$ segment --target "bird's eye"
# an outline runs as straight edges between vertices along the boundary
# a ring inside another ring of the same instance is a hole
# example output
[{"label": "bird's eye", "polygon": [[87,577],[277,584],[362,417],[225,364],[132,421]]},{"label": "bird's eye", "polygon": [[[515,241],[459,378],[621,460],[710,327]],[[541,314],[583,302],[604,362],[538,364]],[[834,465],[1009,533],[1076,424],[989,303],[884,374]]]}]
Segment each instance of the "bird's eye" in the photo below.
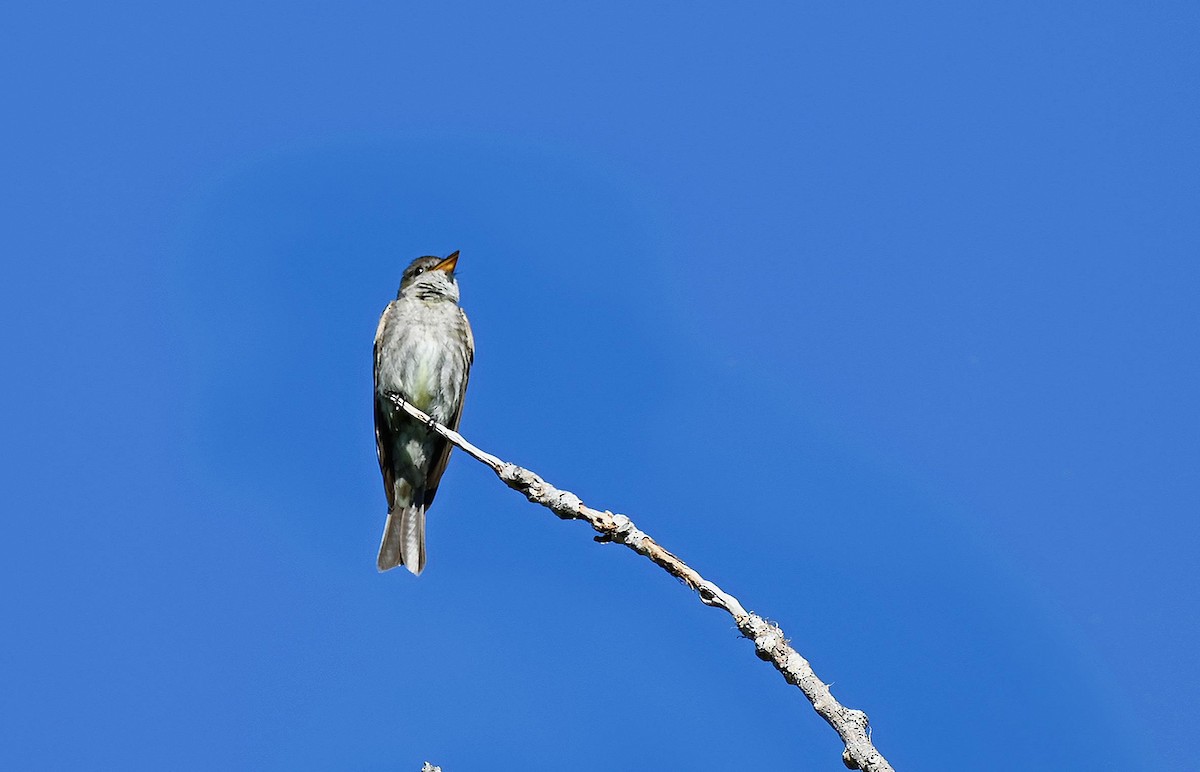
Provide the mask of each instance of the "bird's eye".
[{"label": "bird's eye", "polygon": [[422,274],[426,269],[423,267],[419,267],[414,270],[414,274],[412,275],[416,276]]}]

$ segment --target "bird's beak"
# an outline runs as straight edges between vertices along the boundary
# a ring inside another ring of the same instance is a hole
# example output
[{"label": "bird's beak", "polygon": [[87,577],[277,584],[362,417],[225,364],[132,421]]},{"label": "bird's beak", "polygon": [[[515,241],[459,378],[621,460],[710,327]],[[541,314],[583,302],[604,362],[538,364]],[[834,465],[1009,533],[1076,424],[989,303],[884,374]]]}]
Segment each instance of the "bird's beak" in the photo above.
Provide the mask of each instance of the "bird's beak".
[{"label": "bird's beak", "polygon": [[435,265],[431,270],[444,271],[442,272],[451,273],[454,271],[460,252],[456,250],[448,256]]}]

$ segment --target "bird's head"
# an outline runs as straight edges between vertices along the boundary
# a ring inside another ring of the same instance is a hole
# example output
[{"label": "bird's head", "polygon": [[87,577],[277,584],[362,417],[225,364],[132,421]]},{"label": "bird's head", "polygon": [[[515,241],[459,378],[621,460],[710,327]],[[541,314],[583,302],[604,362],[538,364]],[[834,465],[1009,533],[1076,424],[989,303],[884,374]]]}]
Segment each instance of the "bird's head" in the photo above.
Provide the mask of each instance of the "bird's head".
[{"label": "bird's head", "polygon": [[433,256],[425,256],[415,259],[404,271],[397,297],[414,296],[423,300],[449,300],[457,302],[459,298],[459,289],[453,272],[459,256],[459,250],[444,258]]}]

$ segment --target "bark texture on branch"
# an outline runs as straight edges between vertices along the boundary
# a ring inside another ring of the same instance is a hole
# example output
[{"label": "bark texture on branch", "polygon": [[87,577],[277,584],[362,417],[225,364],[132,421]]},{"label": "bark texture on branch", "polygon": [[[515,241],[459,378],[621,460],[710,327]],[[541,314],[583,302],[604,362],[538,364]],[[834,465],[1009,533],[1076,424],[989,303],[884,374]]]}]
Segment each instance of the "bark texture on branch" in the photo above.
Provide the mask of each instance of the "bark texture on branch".
[{"label": "bark texture on branch", "polygon": [[833,697],[827,684],[817,677],[807,660],[790,646],[782,630],[775,624],[747,611],[736,598],[720,589],[636,527],[627,516],[589,508],[574,493],[556,488],[531,471],[504,461],[476,447],[457,432],[447,428],[407,402],[399,394],[389,393],[395,405],[469,455],[492,469],[506,485],[552,511],[561,519],[584,520],[599,534],[598,540],[617,542],[648,558],[694,591],[704,604],[722,609],[731,615],[742,635],[754,642],[757,656],[773,665],[788,682],[800,688],[815,710],[838,734],[844,743],[843,762],[847,768],[875,772],[893,772],[893,768],[872,744],[868,718],[864,712],[843,706]]}]

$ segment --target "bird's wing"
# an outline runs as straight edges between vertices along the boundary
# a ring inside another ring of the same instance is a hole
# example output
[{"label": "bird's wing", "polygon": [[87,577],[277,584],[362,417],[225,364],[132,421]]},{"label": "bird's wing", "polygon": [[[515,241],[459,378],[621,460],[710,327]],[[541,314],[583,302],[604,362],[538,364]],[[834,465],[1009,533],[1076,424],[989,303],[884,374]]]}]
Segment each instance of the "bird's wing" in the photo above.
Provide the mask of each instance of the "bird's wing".
[{"label": "bird's wing", "polygon": [[[440,479],[445,470],[452,447],[446,440],[439,438],[431,454],[433,461],[430,466],[426,481],[424,502],[426,509],[430,506],[437,491]],[[448,428],[456,431],[460,423],[470,369],[474,355],[474,340],[469,322],[464,312],[459,309],[466,337],[466,351],[464,375],[457,397],[457,407],[448,424]]]},{"label": "bird's wing", "polygon": [[391,457],[393,447],[392,434],[381,405],[381,399],[378,391],[382,340],[386,326],[389,320],[393,304],[389,303],[381,316],[374,341],[374,379],[373,394],[375,433],[378,458],[390,512],[394,505],[394,468]]}]

